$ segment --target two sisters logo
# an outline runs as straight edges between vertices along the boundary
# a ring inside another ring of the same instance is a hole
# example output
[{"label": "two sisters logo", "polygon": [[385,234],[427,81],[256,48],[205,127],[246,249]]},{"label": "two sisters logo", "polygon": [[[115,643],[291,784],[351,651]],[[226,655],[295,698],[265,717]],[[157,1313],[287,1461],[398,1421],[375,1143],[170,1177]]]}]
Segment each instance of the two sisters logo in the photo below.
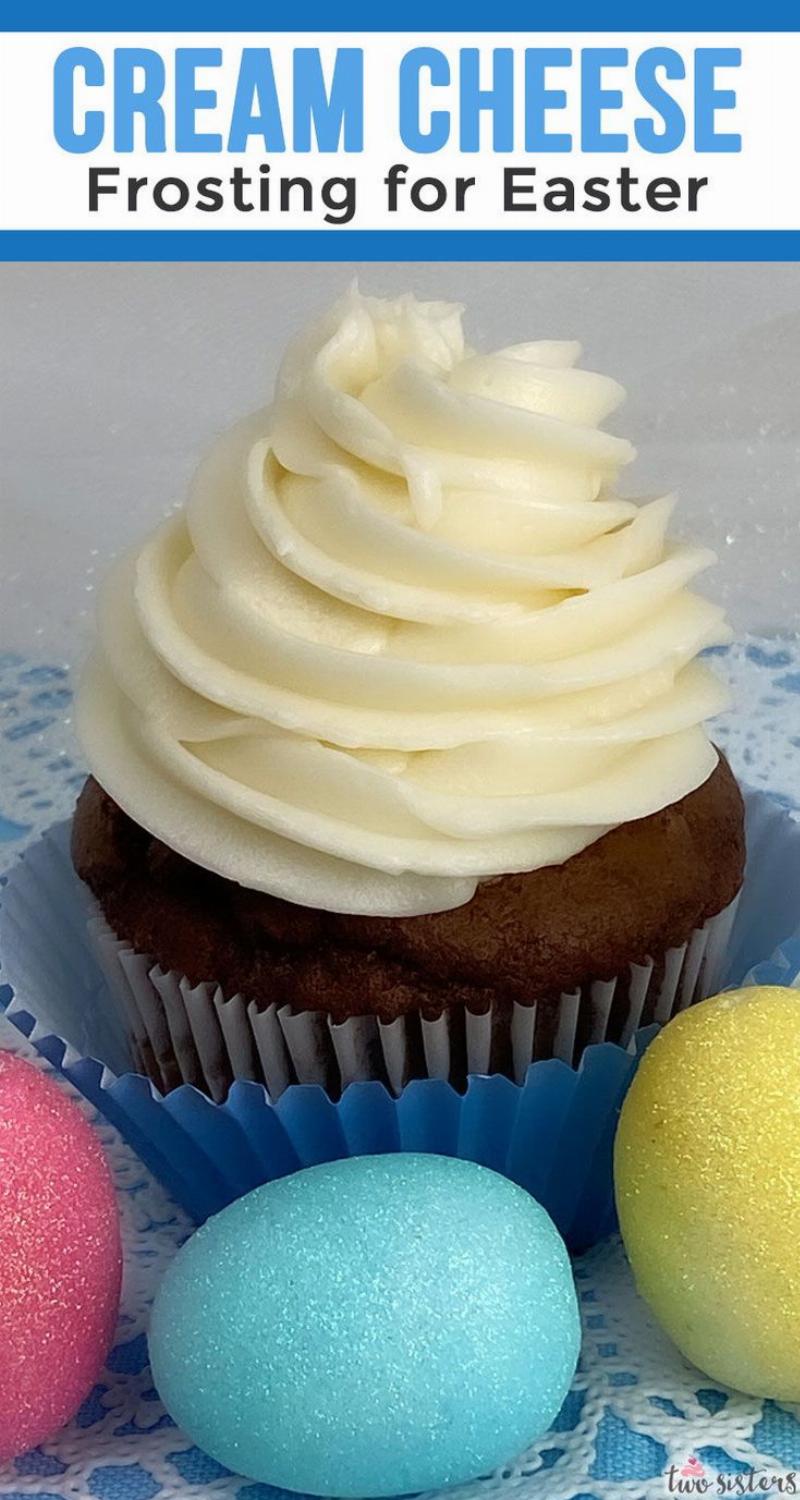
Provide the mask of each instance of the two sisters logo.
[{"label": "two sisters logo", "polygon": [[800,1496],[800,1471],[774,1472],[760,1467],[728,1473],[709,1471],[695,1454],[690,1454],[681,1465],[673,1464],[665,1472],[667,1495],[683,1497],[720,1496],[734,1500],[738,1497],[751,1497]]}]

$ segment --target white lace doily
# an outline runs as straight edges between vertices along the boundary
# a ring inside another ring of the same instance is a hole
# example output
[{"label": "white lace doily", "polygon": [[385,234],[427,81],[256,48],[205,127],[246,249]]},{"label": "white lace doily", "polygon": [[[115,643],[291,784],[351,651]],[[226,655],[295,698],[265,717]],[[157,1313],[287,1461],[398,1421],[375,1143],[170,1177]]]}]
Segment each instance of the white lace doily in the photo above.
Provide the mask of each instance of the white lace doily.
[{"label": "white lace doily", "polygon": [[[662,1335],[635,1294],[619,1242],[609,1240],[576,1264],[584,1325],[583,1358],[573,1388],[552,1430],[525,1456],[502,1473],[449,1493],[451,1500],[510,1495],[522,1500],[655,1500],[675,1492],[681,1468],[682,1493],[720,1493],[717,1475],[739,1476],[743,1485],[800,1468],[800,1425],[796,1410],[722,1391],[689,1366]],[[115,1132],[59,1077],[100,1133],[114,1173],[123,1225],[125,1273],[121,1314],[115,1346],[100,1380],[74,1420],[57,1438],[0,1470],[0,1494],[9,1500],[36,1495],[42,1500],[175,1500],[190,1497],[234,1497],[238,1500],[291,1500],[284,1492],[232,1476],[190,1443],[172,1424],[153,1390],[147,1363],[146,1324],[153,1293],[165,1266],[192,1226]],[[64,668],[0,658],[0,788],[0,850],[8,855],[68,811],[82,777],[70,743],[68,678]],[[800,644],[787,641],[752,641],[721,655],[720,666],[734,681],[740,712],[720,733],[737,771],[752,784],[769,790],[792,812],[800,810],[797,751],[800,746]],[[51,1071],[11,1024],[0,1018],[0,1045]]]}]

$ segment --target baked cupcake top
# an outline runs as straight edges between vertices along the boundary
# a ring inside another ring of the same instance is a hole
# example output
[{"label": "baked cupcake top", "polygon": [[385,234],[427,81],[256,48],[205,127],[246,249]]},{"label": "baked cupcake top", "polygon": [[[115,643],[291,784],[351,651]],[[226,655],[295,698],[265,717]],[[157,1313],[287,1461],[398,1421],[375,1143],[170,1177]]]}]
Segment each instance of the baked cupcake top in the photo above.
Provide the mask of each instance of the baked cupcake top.
[{"label": "baked cupcake top", "polygon": [[614,493],[618,473],[635,456],[631,444],[598,426],[624,398],[614,380],[576,368],[577,343],[529,342],[483,356],[464,346],[460,309],[452,304],[366,298],[352,291],[286,352],[272,408],[246,419],[216,444],[196,475],[186,507],[114,570],[100,598],[99,643],[78,695],[78,727],[94,776],[128,815],[177,852],[229,879],[303,905],[343,912],[396,916],[445,910],[469,901],[481,880],[564,862],[615,826],[657,812],[704,783],[717,762],[703,723],[725,706],[726,694],[697,653],[729,638],[721,610],[686,587],[714,554],[665,540],[673,496],[637,504]]}]

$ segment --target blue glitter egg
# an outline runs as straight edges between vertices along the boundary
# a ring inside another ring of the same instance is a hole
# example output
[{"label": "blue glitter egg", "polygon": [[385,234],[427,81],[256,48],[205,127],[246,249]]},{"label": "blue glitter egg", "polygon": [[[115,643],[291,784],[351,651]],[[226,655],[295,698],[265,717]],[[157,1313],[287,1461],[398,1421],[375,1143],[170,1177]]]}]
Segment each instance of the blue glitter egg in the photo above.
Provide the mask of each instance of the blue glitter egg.
[{"label": "blue glitter egg", "polygon": [[479,1478],[519,1454],[552,1423],[569,1388],[579,1350],[579,1317],[570,1264],[563,1242],[545,1211],[524,1190],[489,1170],[462,1160],[427,1155],[395,1154],[350,1159],[314,1167],[259,1188],[207,1222],[183,1248],[166,1274],[152,1313],[150,1349],[155,1382],[170,1414],[201,1448],[237,1473],[280,1487],[321,1496],[390,1497]]}]

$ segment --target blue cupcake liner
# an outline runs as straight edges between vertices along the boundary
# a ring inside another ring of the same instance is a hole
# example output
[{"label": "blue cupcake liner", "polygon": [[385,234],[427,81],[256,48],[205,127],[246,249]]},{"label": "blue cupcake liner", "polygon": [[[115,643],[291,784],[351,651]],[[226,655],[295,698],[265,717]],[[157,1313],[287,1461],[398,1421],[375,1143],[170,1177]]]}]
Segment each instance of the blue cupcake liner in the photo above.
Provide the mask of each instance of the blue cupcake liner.
[{"label": "blue cupcake liner", "polygon": [[351,1084],[336,1103],[318,1085],[292,1085],[274,1105],[261,1084],[235,1081],[225,1102],[219,1105],[186,1084],[163,1098],[146,1077],[130,1074],[115,1079],[97,1060],[78,1057],[57,1035],[41,1033],[30,1013],[15,1008],[6,1012],[21,1032],[115,1125],[152,1172],[198,1224],[260,1184],[311,1165],[352,1155],[403,1150],[458,1156],[488,1166],[521,1184],[547,1208],[572,1251],[582,1251],[615,1230],[616,1220],[611,1185],[613,1142],[619,1111],[641,1053],[657,1027],[639,1034],[635,1054],[607,1042],[587,1049],[577,1070],[553,1059],[533,1064],[522,1086],[500,1076],[470,1078],[463,1096],[444,1080],[423,1079],[410,1082],[397,1099],[377,1081]]},{"label": "blue cupcake liner", "polygon": [[[46,838],[28,851],[7,879],[15,887],[14,924],[8,920],[8,899],[0,901],[0,998],[9,1020],[119,1129],[151,1170],[198,1223],[254,1187],[299,1168],[349,1155],[397,1150],[428,1151],[470,1159],[500,1171],[530,1191],[547,1208],[572,1251],[585,1249],[615,1229],[611,1154],[618,1115],[638,1061],[657,1027],[638,1032],[629,1051],[608,1041],[587,1048],[576,1069],[557,1059],[532,1062],[521,1085],[501,1076],[470,1076],[464,1094],[439,1078],[411,1081],[396,1098],[378,1081],[352,1083],[335,1103],[318,1085],[294,1084],[273,1103],[262,1084],[236,1081],[222,1104],[186,1084],[162,1097],[146,1077],[125,1071],[126,1044],[104,996],[105,985],[85,930],[89,906],[83,886],[72,876],[67,893],[51,867]],[[724,985],[734,985],[772,953],[772,965],[800,963],[800,842],[800,827],[764,794],[747,793],[748,869],[724,967]],[[101,1049],[94,1035],[99,1017],[105,1026]]]},{"label": "blue cupcake liner", "polygon": [[800,989],[800,930],[778,946],[771,958],[753,966],[742,981],[742,986],[771,986],[790,987]]}]

